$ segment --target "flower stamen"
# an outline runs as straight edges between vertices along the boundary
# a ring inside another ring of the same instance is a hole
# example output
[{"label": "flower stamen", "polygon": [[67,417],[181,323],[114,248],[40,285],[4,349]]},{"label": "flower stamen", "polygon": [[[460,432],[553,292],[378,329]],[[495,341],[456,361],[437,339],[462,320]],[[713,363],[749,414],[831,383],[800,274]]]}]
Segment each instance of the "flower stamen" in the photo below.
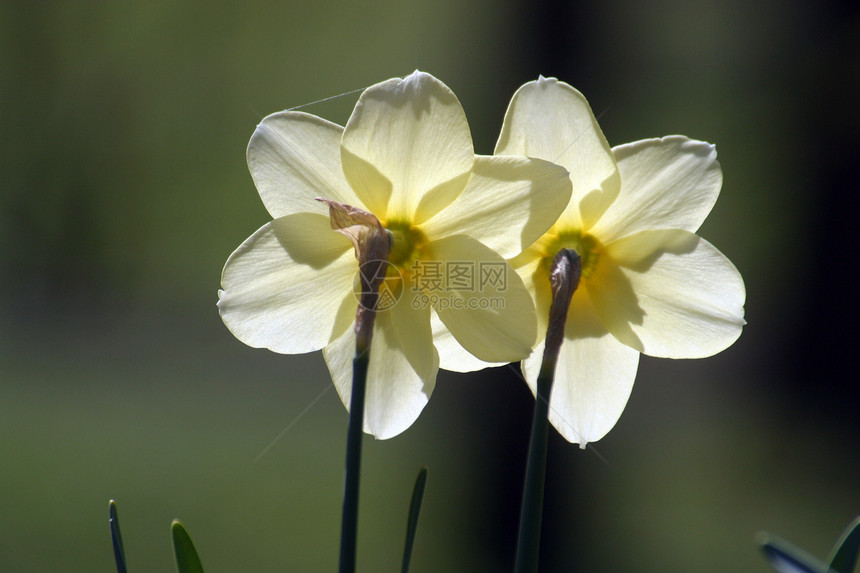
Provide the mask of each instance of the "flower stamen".
[{"label": "flower stamen", "polygon": [[564,249],[575,251],[581,257],[581,278],[587,278],[592,275],[602,254],[603,246],[597,238],[578,229],[569,229],[561,230],[553,229],[541,240],[543,253],[542,264],[545,268],[549,269],[553,263],[554,258],[558,252]]},{"label": "flower stamen", "polygon": [[384,225],[389,234],[391,247],[388,260],[391,264],[395,266],[403,273],[408,273],[418,259],[427,240],[423,232],[406,221],[398,221],[394,220]]}]

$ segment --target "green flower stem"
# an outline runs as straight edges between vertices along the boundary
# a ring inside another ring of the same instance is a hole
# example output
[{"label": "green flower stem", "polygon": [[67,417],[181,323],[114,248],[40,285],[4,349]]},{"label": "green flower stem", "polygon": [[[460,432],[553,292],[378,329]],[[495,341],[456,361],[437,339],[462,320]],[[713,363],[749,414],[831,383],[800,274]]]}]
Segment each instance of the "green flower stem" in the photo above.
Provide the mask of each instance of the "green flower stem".
[{"label": "green flower stem", "polygon": [[354,573],[356,568],[356,556],[361,453],[367,376],[379,288],[385,276],[390,245],[388,234],[369,226],[364,226],[359,230],[363,235],[354,243],[358,259],[362,291],[355,320],[356,351],[353,363],[353,380],[350,402],[347,441],[346,464],[339,573]]},{"label": "green flower stem", "polygon": [[355,572],[356,556],[360,467],[366,382],[369,359],[369,347],[362,351],[357,342],[356,355],[353,362],[353,380],[347,438],[346,471],[342,523],[342,531],[340,557],[340,573],[351,573]]},{"label": "green flower stem", "polygon": [[553,296],[550,311],[543,358],[537,381],[535,407],[527,463],[519,528],[516,558],[515,573],[537,573],[538,567],[541,523],[543,503],[549,426],[548,418],[549,404],[556,364],[563,339],[567,316],[572,297],[578,285],[581,272],[581,260],[576,251],[562,248],[553,259],[550,275]]}]

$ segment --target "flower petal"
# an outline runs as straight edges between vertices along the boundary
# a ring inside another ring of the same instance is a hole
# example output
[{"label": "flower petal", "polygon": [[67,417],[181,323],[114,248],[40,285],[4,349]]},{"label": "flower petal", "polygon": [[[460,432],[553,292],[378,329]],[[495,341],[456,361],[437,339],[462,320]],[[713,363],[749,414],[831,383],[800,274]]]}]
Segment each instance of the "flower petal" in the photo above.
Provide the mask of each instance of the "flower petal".
[{"label": "flower petal", "polygon": [[266,116],[257,127],[249,143],[246,155],[249,168],[264,205],[271,215],[276,218],[299,212],[327,213],[326,207],[314,201],[316,196],[361,208],[363,206],[345,179],[340,161],[340,144],[343,128],[318,117],[304,113],[285,111]]},{"label": "flower petal", "polygon": [[537,336],[540,340],[545,337],[548,325],[552,296],[549,267],[544,260],[545,255],[538,245],[533,245],[514,258],[510,262],[512,266],[519,275],[530,294],[535,304],[537,323]]},{"label": "flower petal", "polygon": [[591,227],[617,196],[620,183],[613,155],[587,101],[582,94],[569,85],[554,78],[542,78],[526,84],[515,93],[509,105],[495,150],[495,155],[523,155],[547,160],[565,167],[570,173],[572,192],[570,203],[560,219],[561,224],[585,231]]},{"label": "flower petal", "polygon": [[622,180],[621,191],[617,199],[594,226],[592,233],[606,243],[644,230],[674,228],[695,232],[710,212],[719,194],[722,183],[722,173],[714,145],[680,136],[671,136],[663,138],[643,140],[613,148]]},{"label": "flower petal", "polygon": [[471,372],[508,363],[504,362],[489,363],[478,359],[464,348],[454,337],[434,311],[431,316],[431,323],[434,345],[439,353],[440,361],[439,368],[456,372]]},{"label": "flower petal", "polygon": [[[565,337],[560,350],[550,399],[549,420],[565,439],[582,447],[603,437],[614,427],[629,399],[638,366],[639,352],[616,340],[600,321],[586,292],[579,288],[573,297],[565,331]],[[522,369],[532,393],[536,394],[536,382],[544,350],[544,342],[541,342],[530,357],[522,361]]]},{"label": "flower petal", "polygon": [[431,304],[441,320],[460,344],[479,359],[488,362],[512,362],[520,360],[529,354],[536,339],[536,320],[533,302],[521,279],[499,255],[473,238],[463,235],[455,235],[431,242],[428,246],[429,256],[445,265],[446,289],[419,293],[416,303]]},{"label": "flower petal", "polygon": [[732,263],[711,244],[691,232],[679,230],[642,231],[606,246],[607,257],[599,262],[588,288],[599,314],[611,332],[622,342],[648,355],[673,358],[697,358],[711,356],[730,346],[739,337],[744,323],[745,288],[742,278]]},{"label": "flower petal", "polygon": [[277,219],[263,226],[240,246],[229,258],[223,270],[218,305],[222,319],[230,331],[244,343],[257,348],[264,347],[279,353],[295,354],[319,350],[342,333],[347,323],[342,318],[351,314],[354,320],[357,303],[352,292],[353,280],[358,268],[349,240],[330,229],[328,217],[311,213],[299,213]]},{"label": "flower petal", "polygon": [[[410,291],[405,288],[403,298],[389,310],[377,313],[371,346],[368,373],[365,408],[364,431],[380,439],[387,439],[396,436],[413,424],[428,401],[434,387],[440,361],[432,342],[429,320],[429,308],[418,310],[412,308]],[[355,331],[351,327],[322,351],[337,390],[344,404],[349,409],[352,384],[352,363],[355,352]]]},{"label": "flower petal", "polygon": [[454,201],[426,223],[422,228],[428,237],[467,234],[477,239],[506,258],[515,256],[544,234],[554,223],[569,201],[571,184],[566,171],[557,165],[543,160],[512,156],[504,157],[477,156],[470,180],[464,190]]},{"label": "flower petal", "polygon": [[341,148],[341,154],[345,176],[369,210],[386,222],[393,220],[409,221],[417,225],[428,219],[456,198],[465,185],[474,161],[474,152],[470,132],[462,106],[450,89],[432,76],[417,71],[403,79],[392,79],[368,88],[361,96],[345,128]]}]

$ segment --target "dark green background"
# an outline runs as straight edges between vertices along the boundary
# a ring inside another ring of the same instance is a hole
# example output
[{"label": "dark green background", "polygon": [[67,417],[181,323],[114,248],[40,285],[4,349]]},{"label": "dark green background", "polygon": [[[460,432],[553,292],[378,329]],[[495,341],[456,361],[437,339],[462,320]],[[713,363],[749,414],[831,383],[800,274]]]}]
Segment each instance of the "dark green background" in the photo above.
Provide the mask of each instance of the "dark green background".
[{"label": "dark green background", "polygon": [[[823,557],[849,519],[860,513],[860,409],[857,396],[858,284],[860,17],[848,4],[789,1],[521,2],[315,0],[311,2],[0,2],[0,572],[112,571],[107,500],[117,498],[131,571],[171,571],[169,522],[179,516],[189,529],[208,571],[334,571],[337,559],[346,413],[331,385],[320,355],[280,356],[243,346],[223,327],[215,307],[221,267],[232,250],[268,219],[247,172],[243,151],[257,122],[268,114],[422,69],[439,77],[457,93],[469,117],[478,153],[491,153],[508,100],[518,86],[542,74],[566,80],[587,95],[611,144],[676,133],[716,143],[726,179],[720,201],[700,232],[733,260],[747,280],[747,328],[733,348],[700,362],[644,359],[627,411],[611,434],[585,451],[551,436],[542,571],[720,572],[769,570],[752,539],[757,530],[768,529]],[[441,373],[433,399],[414,427],[388,442],[365,441],[358,565],[361,571],[397,571],[412,480],[423,463],[431,470],[412,571],[510,571],[532,398],[510,370],[499,369],[470,376]],[[356,94],[305,109],[341,123],[348,119]],[[289,425],[282,438],[255,463],[255,458]]]}]

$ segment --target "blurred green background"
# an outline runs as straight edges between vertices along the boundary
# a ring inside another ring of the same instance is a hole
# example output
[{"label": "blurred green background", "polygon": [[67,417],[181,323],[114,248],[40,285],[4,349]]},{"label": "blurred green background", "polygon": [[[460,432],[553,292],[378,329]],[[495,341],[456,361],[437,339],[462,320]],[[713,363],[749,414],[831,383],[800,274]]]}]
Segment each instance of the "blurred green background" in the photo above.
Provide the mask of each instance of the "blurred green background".
[{"label": "blurred green background", "polygon": [[[587,95],[611,144],[676,133],[716,143],[726,179],[720,201],[700,232],[733,260],[747,280],[747,328],[737,344],[716,357],[698,361],[643,360],[628,408],[613,432],[585,452],[552,435],[542,554],[542,572],[769,571],[753,541],[755,531],[769,529],[822,557],[860,507],[860,469],[857,334],[860,96],[860,15],[849,3],[722,0],[634,2],[319,0],[312,2],[1,2],[0,10],[0,572],[112,571],[107,500],[117,499],[131,571],[172,571],[169,522],[178,516],[189,529],[208,572],[336,570],[346,416],[319,355],[281,356],[245,347],[227,332],[215,309],[221,267],[232,250],[268,219],[245,166],[244,147],[262,116],[422,69],[448,83],[466,108],[478,153],[491,153],[508,100],[517,87],[541,74],[566,80]],[[431,470],[412,571],[510,571],[532,398],[509,369],[467,375],[441,373],[433,399],[414,427],[388,442],[365,441],[359,541],[359,571],[397,571],[412,480],[423,463]],[[305,109],[340,123],[347,121],[356,94]]]}]

